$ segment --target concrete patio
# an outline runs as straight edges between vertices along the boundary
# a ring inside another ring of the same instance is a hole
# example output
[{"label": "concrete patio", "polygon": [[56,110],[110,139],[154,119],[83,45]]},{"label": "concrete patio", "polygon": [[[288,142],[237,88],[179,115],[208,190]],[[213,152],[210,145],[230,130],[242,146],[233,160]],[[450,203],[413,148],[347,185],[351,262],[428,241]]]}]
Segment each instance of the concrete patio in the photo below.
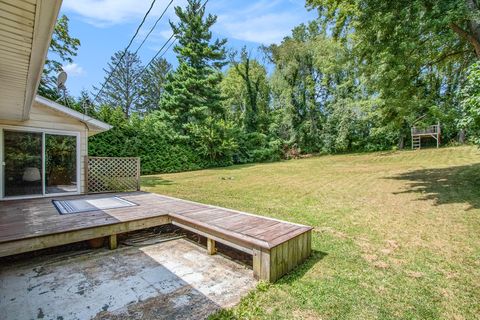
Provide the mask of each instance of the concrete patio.
[{"label": "concrete patio", "polygon": [[206,255],[202,247],[185,239],[179,239],[152,245],[135,247],[120,246],[118,250],[111,251],[106,249],[80,251],[46,256],[6,263],[0,266],[0,316],[9,319],[183,319],[203,319],[220,308],[229,307],[239,302],[240,298],[256,285],[251,269],[220,255]]}]

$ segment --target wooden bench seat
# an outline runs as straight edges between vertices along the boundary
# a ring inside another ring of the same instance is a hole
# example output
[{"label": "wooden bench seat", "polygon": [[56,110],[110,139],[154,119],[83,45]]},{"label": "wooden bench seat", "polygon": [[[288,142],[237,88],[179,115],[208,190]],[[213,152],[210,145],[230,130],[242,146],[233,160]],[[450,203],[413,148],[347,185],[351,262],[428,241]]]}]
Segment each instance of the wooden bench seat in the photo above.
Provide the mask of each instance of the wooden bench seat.
[{"label": "wooden bench seat", "polygon": [[[207,237],[207,251],[211,254],[215,253],[215,242],[220,242],[247,253],[252,254],[253,258],[254,277],[264,280],[273,282],[305,260],[311,254],[311,227],[306,226],[234,210],[182,200],[183,207],[179,211],[168,213],[173,224]],[[176,200],[180,199],[170,198]]]}]

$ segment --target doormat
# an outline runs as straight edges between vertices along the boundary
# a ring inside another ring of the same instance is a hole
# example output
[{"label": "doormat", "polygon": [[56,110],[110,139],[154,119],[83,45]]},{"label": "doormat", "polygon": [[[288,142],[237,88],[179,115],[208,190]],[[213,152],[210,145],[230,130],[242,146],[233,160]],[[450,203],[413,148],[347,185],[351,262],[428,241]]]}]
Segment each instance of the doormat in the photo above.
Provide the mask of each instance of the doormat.
[{"label": "doormat", "polygon": [[137,204],[115,196],[104,198],[87,199],[65,200],[51,200],[61,215],[68,214],[72,214],[91,211],[111,209],[122,208],[126,207],[137,206]]}]

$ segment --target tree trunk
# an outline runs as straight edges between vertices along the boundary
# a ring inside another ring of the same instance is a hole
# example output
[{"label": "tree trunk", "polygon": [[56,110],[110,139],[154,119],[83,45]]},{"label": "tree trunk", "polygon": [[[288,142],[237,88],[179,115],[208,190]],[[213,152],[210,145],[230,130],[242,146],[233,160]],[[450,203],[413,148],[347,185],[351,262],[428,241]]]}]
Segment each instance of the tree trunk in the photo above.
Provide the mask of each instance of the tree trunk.
[{"label": "tree trunk", "polygon": [[398,142],[398,149],[404,149],[404,141],[405,143],[404,139],[405,140],[403,135],[399,137]]},{"label": "tree trunk", "polygon": [[458,142],[462,144],[464,144],[466,139],[466,133],[464,129],[461,129],[458,134]]},{"label": "tree trunk", "polygon": [[[480,24],[470,18],[467,23],[468,27],[468,30],[465,30],[457,24],[453,22],[449,24],[449,27],[462,38],[468,41],[473,47],[478,58],[480,58]],[[469,10],[472,14],[479,14],[479,9],[477,5],[474,0],[466,0],[466,5]]]}]

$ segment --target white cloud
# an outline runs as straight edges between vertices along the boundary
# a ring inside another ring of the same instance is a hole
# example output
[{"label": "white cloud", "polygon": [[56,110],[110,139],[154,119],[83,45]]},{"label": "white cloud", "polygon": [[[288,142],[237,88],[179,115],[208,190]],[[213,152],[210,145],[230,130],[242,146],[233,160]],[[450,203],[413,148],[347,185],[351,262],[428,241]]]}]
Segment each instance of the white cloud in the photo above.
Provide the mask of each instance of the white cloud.
[{"label": "white cloud", "polygon": [[226,12],[218,15],[218,24],[214,27],[216,32],[239,40],[248,41],[267,45],[281,42],[284,37],[290,34],[293,27],[307,20],[305,9],[293,12],[280,5],[285,1],[277,0],[270,1],[262,0],[245,7],[241,10]]},{"label": "white cloud", "polygon": [[[150,7],[151,1],[141,0],[63,0],[63,7],[66,11],[73,12],[81,16],[89,23],[98,27],[105,27],[141,19]],[[157,0],[148,17],[159,17],[169,2],[169,0]],[[173,4],[167,11],[165,18],[167,20],[174,15],[173,8]],[[174,1],[174,5],[184,5],[185,1],[186,0]]]},{"label": "white cloud", "polygon": [[289,35],[291,30],[298,22],[290,13],[272,13],[244,19],[234,19],[231,17],[222,17],[219,20],[219,24],[216,28],[216,31],[220,33],[226,33],[226,35],[236,39],[269,45],[270,44],[280,42],[285,36]]},{"label": "white cloud", "polygon": [[[281,0],[233,1],[211,0],[207,7],[207,11],[218,15],[218,22],[214,27],[214,31],[219,35],[245,41],[266,44],[277,43],[281,41],[285,35],[289,35],[292,28],[302,22],[308,21],[308,16],[303,6],[304,1]],[[85,21],[98,27],[106,27],[134,21],[138,23],[150,6],[151,0],[64,0],[63,5],[64,10],[75,13],[82,17]],[[153,33],[150,38],[151,42],[161,43],[172,34],[167,20],[177,21],[173,8],[175,6],[186,6],[186,0],[175,0],[157,28],[161,30]],[[157,0],[140,34],[145,34],[164,10],[170,0]]]},{"label": "white cloud", "polygon": [[67,75],[75,77],[76,76],[81,76],[85,74],[85,70],[82,67],[75,63],[70,63],[62,67],[63,69],[67,74]]}]

